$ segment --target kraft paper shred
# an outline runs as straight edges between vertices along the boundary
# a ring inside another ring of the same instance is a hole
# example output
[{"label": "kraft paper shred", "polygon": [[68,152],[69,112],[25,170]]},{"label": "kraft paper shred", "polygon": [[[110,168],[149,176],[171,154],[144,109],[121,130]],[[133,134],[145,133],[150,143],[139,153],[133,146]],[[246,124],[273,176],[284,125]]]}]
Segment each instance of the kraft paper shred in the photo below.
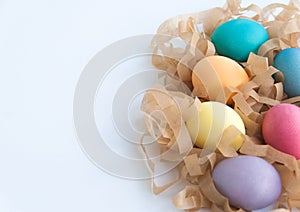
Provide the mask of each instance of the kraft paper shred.
[{"label": "kraft paper shred", "polygon": [[[155,182],[155,175],[153,173],[152,188],[154,193],[159,194],[182,180],[187,186],[173,197],[174,206],[180,210],[191,211],[207,208],[214,212],[224,212],[245,211],[241,208],[234,208],[229,205],[228,199],[220,194],[215,187],[211,175],[213,169],[217,163],[226,158],[233,157],[243,154],[256,156],[265,159],[275,167],[280,174],[283,186],[282,193],[277,202],[278,208],[272,212],[281,212],[290,211],[294,208],[300,210],[300,160],[296,160],[293,156],[283,153],[264,143],[261,131],[261,125],[265,113],[273,106],[282,103],[290,103],[300,106],[300,96],[288,99],[283,88],[284,78],[283,74],[272,66],[274,57],[280,50],[291,47],[300,47],[300,5],[298,1],[293,0],[287,5],[274,3],[262,8],[253,4],[247,7],[241,7],[241,0],[228,0],[224,8],[220,7],[197,13],[176,16],[162,23],[152,41],[154,52],[152,60],[154,66],[167,72],[159,77],[165,78],[164,85],[157,85],[147,91],[144,97],[141,107],[146,114],[145,119],[148,130],[144,135],[154,138],[160,146],[158,154],[160,163],[177,162],[178,177],[165,185],[159,187]],[[247,61],[241,64],[251,80],[237,88],[228,87],[215,89],[208,88],[214,81],[213,74],[205,76],[205,82],[202,87],[194,87],[191,78],[195,65],[203,58],[216,54],[214,46],[210,40],[210,36],[217,26],[234,18],[249,18],[261,23],[267,30],[269,34],[269,40],[260,47],[257,55],[251,53]],[[228,127],[224,132],[215,151],[198,148],[194,146],[195,139],[190,136],[185,124],[190,118],[197,115],[202,102],[208,100],[219,101],[232,107],[241,116],[246,128],[246,135],[241,134],[234,126]],[[154,173],[156,164],[150,156],[143,137],[141,141],[141,146],[146,155],[149,167]],[[238,151],[234,150],[230,144],[237,136],[241,136],[245,142]],[[184,47],[177,47],[173,43],[174,39],[178,39],[184,43]]]}]

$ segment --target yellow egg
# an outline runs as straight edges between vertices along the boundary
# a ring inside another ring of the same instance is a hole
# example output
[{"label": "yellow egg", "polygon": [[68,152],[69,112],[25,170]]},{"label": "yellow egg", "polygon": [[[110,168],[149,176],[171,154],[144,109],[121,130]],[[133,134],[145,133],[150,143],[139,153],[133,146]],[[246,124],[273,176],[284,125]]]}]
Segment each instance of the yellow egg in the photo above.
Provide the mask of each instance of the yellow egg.
[{"label": "yellow egg", "polygon": [[[187,122],[186,124],[192,139],[195,141],[196,147],[203,148],[214,149],[220,141],[220,140],[225,129],[231,125],[233,125],[240,131],[245,135],[245,127],[243,122],[241,118],[233,109],[226,105],[222,103],[210,101],[209,102],[205,102],[200,105],[199,110],[198,117],[195,117]],[[242,146],[243,140],[241,136],[239,136],[230,144],[237,150]]]}]

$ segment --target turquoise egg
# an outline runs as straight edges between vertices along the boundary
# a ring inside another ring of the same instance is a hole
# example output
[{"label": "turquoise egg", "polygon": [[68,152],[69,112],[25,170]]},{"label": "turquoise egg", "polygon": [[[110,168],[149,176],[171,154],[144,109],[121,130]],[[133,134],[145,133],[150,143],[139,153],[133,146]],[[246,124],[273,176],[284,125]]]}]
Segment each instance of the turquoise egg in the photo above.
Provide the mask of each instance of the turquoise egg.
[{"label": "turquoise egg", "polygon": [[260,24],[252,20],[244,19],[236,19],[229,21],[222,24],[216,28],[211,37],[212,41],[215,46],[216,50],[219,55],[225,56],[240,62],[244,62],[247,61],[248,57],[251,52],[257,54],[259,48],[264,42],[268,40],[268,34],[264,27]]},{"label": "turquoise egg", "polygon": [[290,97],[300,96],[300,49],[298,48],[287,48],[278,53],[274,59],[274,67],[280,70],[284,75],[284,90],[286,94]]}]

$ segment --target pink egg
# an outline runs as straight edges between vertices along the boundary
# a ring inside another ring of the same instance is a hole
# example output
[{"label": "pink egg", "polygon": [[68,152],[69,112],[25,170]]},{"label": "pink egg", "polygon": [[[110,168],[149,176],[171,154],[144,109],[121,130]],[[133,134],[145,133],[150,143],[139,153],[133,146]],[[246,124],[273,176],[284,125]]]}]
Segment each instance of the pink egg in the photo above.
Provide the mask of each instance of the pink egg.
[{"label": "pink egg", "polygon": [[294,156],[298,159],[300,159],[300,107],[290,104],[280,104],[271,108],[266,114],[263,121],[262,128],[262,132],[266,143],[272,146],[278,150]]}]

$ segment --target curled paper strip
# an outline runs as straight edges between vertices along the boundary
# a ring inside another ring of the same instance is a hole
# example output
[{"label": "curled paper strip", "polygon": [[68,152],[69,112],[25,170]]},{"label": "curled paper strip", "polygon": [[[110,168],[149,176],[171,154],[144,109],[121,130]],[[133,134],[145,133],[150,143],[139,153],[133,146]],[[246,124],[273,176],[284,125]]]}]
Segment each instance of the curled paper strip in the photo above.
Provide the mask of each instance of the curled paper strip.
[{"label": "curled paper strip", "polygon": [[[290,103],[300,106],[300,96],[288,99],[283,88],[284,78],[283,74],[272,66],[274,57],[280,50],[290,47],[299,47],[300,29],[300,22],[299,3],[295,0],[291,0],[288,5],[280,4],[272,4],[263,8],[253,5],[243,8],[240,0],[228,0],[224,7],[213,8],[207,11],[174,17],[164,22],[159,28],[152,42],[154,53],[152,61],[155,66],[166,71],[164,75],[160,76],[165,78],[165,85],[157,85],[147,91],[144,97],[141,108],[147,114],[145,118],[148,128],[147,135],[153,137],[160,146],[159,155],[160,159],[159,163],[166,163],[172,161],[177,161],[178,177],[165,185],[157,186],[153,177],[152,190],[157,195],[182,180],[186,184],[186,188],[174,195],[173,202],[178,209],[189,211],[194,211],[204,208],[209,208],[213,211],[244,211],[243,209],[231,207],[227,198],[220,194],[215,187],[211,175],[213,169],[222,159],[243,155],[251,155],[263,158],[273,165],[280,174],[283,186],[282,193],[278,200],[278,208],[274,212],[289,211],[293,208],[300,209],[300,160],[296,160],[293,156],[281,152],[264,143],[261,128],[264,115],[272,106],[282,103]],[[270,39],[261,46],[257,55],[251,53],[246,63],[240,64],[249,76],[249,81],[236,88],[230,87],[211,87],[216,77],[213,72],[206,71],[202,86],[195,88],[192,82],[192,74],[195,70],[195,65],[202,59],[208,56],[216,55],[215,47],[210,40],[210,36],[216,27],[229,20],[242,17],[252,19],[260,23],[267,29]],[[215,151],[194,147],[195,138],[190,135],[185,125],[186,121],[197,115],[202,102],[207,100],[219,101],[232,107],[241,116],[246,128],[246,136],[233,126],[226,127]],[[146,155],[150,169],[154,174],[156,165],[147,150],[147,146],[141,139],[142,147]],[[230,145],[237,136],[242,136],[243,144],[237,152]],[[184,42],[184,47],[175,47],[174,40],[178,39]],[[161,37],[161,33],[172,37]]]}]

